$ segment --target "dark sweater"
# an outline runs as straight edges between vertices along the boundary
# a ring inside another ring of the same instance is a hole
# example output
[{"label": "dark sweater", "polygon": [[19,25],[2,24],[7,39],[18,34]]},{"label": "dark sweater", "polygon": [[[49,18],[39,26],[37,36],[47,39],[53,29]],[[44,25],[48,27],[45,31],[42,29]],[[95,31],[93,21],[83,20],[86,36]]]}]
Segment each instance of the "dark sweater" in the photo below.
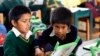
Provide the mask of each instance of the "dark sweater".
[{"label": "dark sweater", "polygon": [[[6,37],[6,36],[5,43],[4,43],[4,56],[32,56],[32,53],[33,53],[34,56],[34,49],[31,48],[34,47],[34,45],[33,46],[34,42],[33,41],[34,41],[34,36],[33,35],[30,36],[30,38],[29,38],[29,42],[26,42],[21,37],[16,37],[15,34],[13,33],[13,31],[9,31]],[[32,52],[33,51],[33,52]]]},{"label": "dark sweater", "polygon": [[[60,45],[61,45],[73,42],[77,39],[77,28],[73,26],[71,26],[70,29],[71,31],[70,32],[66,34],[66,39],[62,40],[61,40],[56,36],[55,35],[51,37],[50,35],[53,29],[53,27],[50,27],[43,32],[42,36],[39,37],[39,39],[36,39],[35,44],[37,46],[42,46],[48,43],[49,43],[54,47],[57,41],[59,41]],[[74,53],[75,53],[78,47],[82,42],[81,38],[78,43],[73,52]]]}]

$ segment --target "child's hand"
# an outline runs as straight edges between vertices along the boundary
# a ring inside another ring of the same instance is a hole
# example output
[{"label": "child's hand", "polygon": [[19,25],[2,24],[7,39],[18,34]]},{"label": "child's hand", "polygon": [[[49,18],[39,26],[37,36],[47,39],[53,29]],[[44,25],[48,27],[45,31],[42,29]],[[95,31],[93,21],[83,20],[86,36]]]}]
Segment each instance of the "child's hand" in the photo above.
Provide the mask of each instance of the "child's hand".
[{"label": "child's hand", "polygon": [[46,51],[46,56],[50,56],[52,52],[53,51],[48,51],[47,53]]},{"label": "child's hand", "polygon": [[45,56],[45,55],[44,51],[43,51],[38,48],[36,48],[35,51],[35,56]]},{"label": "child's hand", "polygon": [[35,34],[36,39],[37,38],[42,35],[42,31],[40,30],[38,30]]},{"label": "child's hand", "polygon": [[42,35],[42,31],[40,30],[37,31],[37,36],[41,36]]}]

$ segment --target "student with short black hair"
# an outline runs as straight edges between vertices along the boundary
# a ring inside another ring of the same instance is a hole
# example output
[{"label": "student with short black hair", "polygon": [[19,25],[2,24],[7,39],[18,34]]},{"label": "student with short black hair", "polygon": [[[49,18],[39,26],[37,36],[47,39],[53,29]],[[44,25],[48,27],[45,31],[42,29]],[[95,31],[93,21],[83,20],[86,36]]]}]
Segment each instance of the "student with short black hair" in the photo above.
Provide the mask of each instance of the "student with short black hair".
[{"label": "student with short black hair", "polygon": [[30,27],[30,23],[31,13],[30,9],[24,6],[18,5],[20,6],[17,6],[10,10],[9,14],[9,18],[11,23],[13,27],[7,34],[4,44],[4,56],[32,56],[33,55],[34,56],[34,49],[31,47],[34,47],[34,34],[33,36],[30,30],[29,31]]},{"label": "student with short black hair", "polygon": [[[40,51],[38,47],[43,48],[42,46],[43,46],[48,43],[50,43],[54,49],[55,46],[57,41],[61,44],[59,45],[61,45],[73,42],[76,40],[78,35],[77,34],[77,28],[71,24],[72,20],[72,14],[70,10],[66,8],[62,7],[60,7],[56,9],[52,12],[51,16],[50,21],[51,26],[43,32],[41,36],[37,39],[36,39],[35,43],[36,47],[35,51],[36,49],[36,54],[40,54],[38,52]],[[82,42],[81,38],[78,43],[77,44],[77,45],[73,51],[74,55],[76,51],[79,46]]]}]

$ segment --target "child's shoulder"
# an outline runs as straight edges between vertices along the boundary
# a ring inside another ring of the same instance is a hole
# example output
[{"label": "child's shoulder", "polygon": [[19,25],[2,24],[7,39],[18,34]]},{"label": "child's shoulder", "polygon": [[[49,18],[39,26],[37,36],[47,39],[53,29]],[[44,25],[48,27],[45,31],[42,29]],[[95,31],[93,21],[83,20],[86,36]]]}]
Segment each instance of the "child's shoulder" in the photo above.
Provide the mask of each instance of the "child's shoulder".
[{"label": "child's shoulder", "polygon": [[71,25],[70,28],[70,34],[74,36],[75,37],[77,37],[78,30],[77,29],[75,26]]},{"label": "child's shoulder", "polygon": [[11,38],[16,37],[11,29],[7,34],[6,37],[6,39],[13,39]]},{"label": "child's shoulder", "polygon": [[45,30],[44,29],[43,33],[48,34],[50,34],[52,32],[53,28],[54,27],[50,26]]},{"label": "child's shoulder", "polygon": [[71,25],[70,28],[72,31],[77,31],[77,27],[76,27],[73,25]]}]

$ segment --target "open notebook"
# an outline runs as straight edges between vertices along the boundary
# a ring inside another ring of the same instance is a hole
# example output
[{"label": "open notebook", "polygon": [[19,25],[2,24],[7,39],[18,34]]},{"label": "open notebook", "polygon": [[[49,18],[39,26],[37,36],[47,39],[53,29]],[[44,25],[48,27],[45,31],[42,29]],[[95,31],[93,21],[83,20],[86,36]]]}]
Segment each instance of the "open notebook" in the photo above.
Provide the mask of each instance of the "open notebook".
[{"label": "open notebook", "polygon": [[57,47],[56,45],[55,49],[51,55],[52,56],[69,56],[70,55],[77,44],[76,42],[72,42],[72,43],[61,45]]},{"label": "open notebook", "polygon": [[58,40],[55,46],[54,50],[51,55],[52,56],[70,56],[68,55],[72,54],[72,52],[76,46],[80,39],[79,35],[78,37],[77,35],[77,39],[73,42],[67,44],[61,45],[60,46]]}]

